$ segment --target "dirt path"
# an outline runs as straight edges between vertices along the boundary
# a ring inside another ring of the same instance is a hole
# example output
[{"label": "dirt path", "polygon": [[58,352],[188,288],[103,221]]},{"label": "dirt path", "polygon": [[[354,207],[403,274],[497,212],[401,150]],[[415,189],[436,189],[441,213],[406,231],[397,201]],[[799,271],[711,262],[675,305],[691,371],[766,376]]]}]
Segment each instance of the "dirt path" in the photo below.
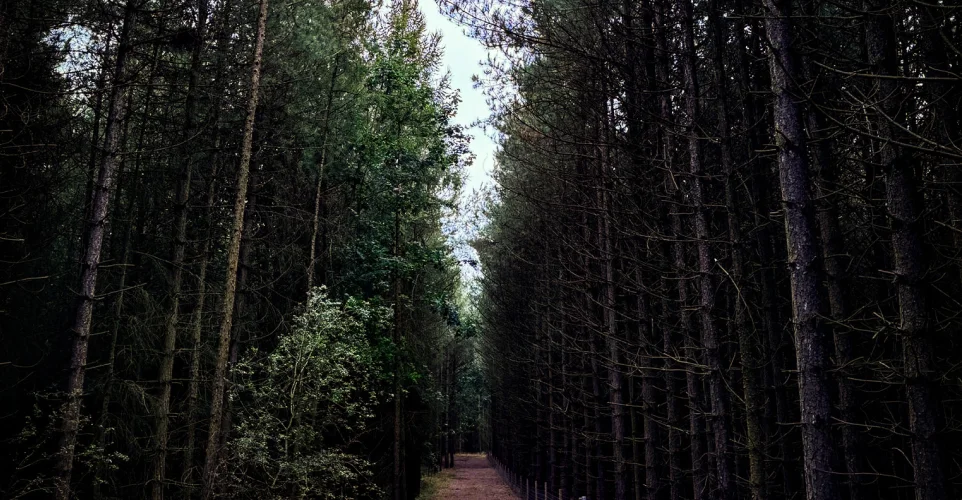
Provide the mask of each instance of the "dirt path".
[{"label": "dirt path", "polygon": [[494,470],[483,455],[455,455],[455,477],[439,495],[439,500],[518,500],[515,496]]}]

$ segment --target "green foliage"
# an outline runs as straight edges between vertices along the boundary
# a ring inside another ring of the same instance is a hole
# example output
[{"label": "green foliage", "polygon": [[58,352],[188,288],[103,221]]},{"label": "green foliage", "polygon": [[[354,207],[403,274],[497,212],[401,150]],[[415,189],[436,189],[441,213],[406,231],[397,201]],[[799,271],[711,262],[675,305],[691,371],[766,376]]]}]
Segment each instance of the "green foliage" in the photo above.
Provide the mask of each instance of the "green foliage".
[{"label": "green foliage", "polygon": [[370,465],[356,450],[357,439],[367,431],[379,399],[374,385],[385,364],[371,340],[389,326],[390,310],[361,300],[349,299],[343,303],[329,299],[325,289],[317,288],[312,293],[304,309],[295,319],[292,330],[280,338],[277,347],[265,357],[255,350],[234,369],[238,382],[231,396],[240,408],[236,436],[232,445],[236,460],[232,465],[238,495],[277,498],[358,498],[375,494],[376,490],[370,483]]},{"label": "green foliage", "polygon": [[[355,0],[276,2],[270,3],[232,335],[236,355],[224,428],[223,466],[217,468],[218,490],[234,497],[377,497],[393,483],[394,397],[402,399],[404,459],[414,462],[437,443],[441,354],[455,335],[458,268],[441,225],[442,215],[454,210],[464,166],[470,160],[464,131],[450,123],[459,97],[438,72],[439,37],[428,32],[416,4],[404,1],[388,6]],[[209,403],[201,382],[212,374],[226,265],[226,248],[247,97],[258,1],[207,2],[204,33],[196,19],[202,3],[135,2],[138,20],[131,33],[130,90],[123,118],[122,161],[112,198],[97,291],[103,297],[93,313],[90,344],[83,418],[72,485],[76,497],[144,498],[154,486],[156,398],[167,320],[171,315],[179,184],[190,164],[185,259],[179,302],[164,488],[168,498],[196,494],[201,482]],[[12,354],[0,361],[4,400],[17,409],[5,419],[0,443],[17,449],[0,460],[0,497],[49,472],[49,464],[37,458],[56,446],[55,426],[28,419],[34,395],[61,384],[65,366],[64,325],[74,314],[76,277],[90,189],[98,173],[124,3],[40,0],[0,8],[13,37],[0,37],[6,72],[0,71],[0,98],[12,112],[0,113],[1,129],[19,132],[0,164],[0,205],[0,329],[3,348]],[[308,265],[314,283],[328,286],[305,301]]]}]

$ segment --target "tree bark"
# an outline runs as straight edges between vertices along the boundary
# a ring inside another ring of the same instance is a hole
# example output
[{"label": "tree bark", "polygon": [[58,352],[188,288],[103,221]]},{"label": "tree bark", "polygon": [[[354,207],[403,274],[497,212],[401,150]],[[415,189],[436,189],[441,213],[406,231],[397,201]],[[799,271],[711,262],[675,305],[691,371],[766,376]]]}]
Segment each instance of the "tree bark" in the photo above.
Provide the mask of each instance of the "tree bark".
[{"label": "tree bark", "polygon": [[[641,272],[636,271],[636,282],[639,289],[636,300],[639,325],[639,343],[642,353],[641,398],[641,410],[643,423],[644,461],[644,481],[641,480],[640,467],[635,479],[636,499],[660,500],[662,496],[661,468],[657,465],[661,460],[662,446],[661,433],[655,413],[658,405],[656,389],[659,372],[665,367],[663,362],[656,364],[658,345],[649,308],[647,294]],[[639,450],[634,453],[636,463],[642,457]],[[637,434],[633,428],[633,436]]]},{"label": "tree bark", "polygon": [[[881,98],[875,106],[877,134],[883,140],[879,152],[882,168],[886,175],[886,205],[891,227],[891,243],[895,269],[895,284],[900,312],[899,332],[902,338],[903,359],[915,484],[916,500],[942,500],[947,498],[946,485],[937,437],[939,408],[934,396],[932,330],[925,294],[925,260],[920,229],[920,218],[924,210],[924,200],[918,190],[910,154],[892,142],[898,139],[892,123],[900,123],[903,118],[896,97],[899,93],[895,81],[879,77],[876,87]],[[889,15],[889,1],[881,0],[877,5],[867,1],[864,8],[868,13],[865,31],[866,46],[869,63],[879,76],[898,76],[894,21]]]},{"label": "tree bark", "polygon": [[718,336],[712,312],[715,301],[714,269],[716,260],[709,244],[709,218],[706,206],[704,180],[708,176],[703,167],[700,134],[697,124],[701,114],[699,103],[699,84],[697,76],[693,22],[694,14],[692,2],[687,0],[682,3],[682,24],[684,48],[682,63],[684,81],[691,190],[690,194],[694,212],[695,237],[698,260],[699,317],[700,321],[701,341],[708,370],[708,382],[711,413],[709,423],[711,427],[715,453],[718,498],[729,500],[737,493],[733,479],[733,459],[729,446],[729,431],[728,398],[719,349]]},{"label": "tree bark", "polygon": [[334,88],[338,72],[339,57],[335,57],[331,74],[328,97],[325,110],[323,129],[323,136],[316,183],[314,209],[312,221],[312,230],[307,271],[307,293],[309,294],[311,289],[314,285],[314,277],[317,258],[317,240],[320,227],[321,211],[323,199],[323,184],[326,162],[328,141],[330,130],[330,120],[334,96]]},{"label": "tree bark", "polygon": [[[614,496],[614,500],[625,500],[627,493],[627,471],[624,453],[625,434],[624,421],[624,408],[621,366],[621,348],[617,334],[613,254],[609,195],[607,147],[603,146],[598,155],[599,176],[596,197],[599,214],[598,219],[598,234],[601,257],[601,277],[602,327],[607,358],[608,403],[611,413],[611,426]],[[606,100],[604,113],[605,119],[601,127],[605,131],[610,129],[608,103]]]},{"label": "tree bark", "polygon": [[[745,39],[746,24],[743,18],[736,18],[733,33],[736,45],[741,48],[737,55],[740,115],[744,137],[743,152],[750,194],[754,202],[751,206],[757,256],[762,265],[756,281],[745,280],[746,272],[744,255],[752,255],[750,248],[743,250],[737,217],[737,197],[734,190],[735,179],[730,176],[726,194],[730,208],[736,217],[729,217],[729,224],[736,231],[729,231],[732,242],[732,278],[739,290],[735,312],[735,326],[739,331],[739,353],[743,374],[743,388],[746,405],[746,435],[749,458],[749,490],[756,500],[771,498],[771,467],[766,458],[771,452],[770,405],[766,403],[766,374],[772,372],[764,365],[770,361],[777,370],[781,367],[781,356],[770,356],[766,340],[772,334],[776,323],[773,303],[774,283],[771,270],[766,267],[771,261],[771,238],[766,219],[759,213],[768,213],[768,199],[760,188],[760,177],[766,177],[761,169],[768,164],[760,160],[756,153],[762,142],[757,125],[756,102],[752,96],[753,84],[749,46],[755,44],[755,37]],[[754,326],[750,332],[745,322],[751,317],[749,310],[758,310],[760,329]],[[747,304],[747,289],[757,287],[758,291],[751,309]],[[722,140],[722,147],[731,149],[734,136],[729,133]],[[744,14],[749,10],[743,1],[739,7],[739,14]],[[720,121],[718,130],[727,131],[729,127]],[[729,161],[734,160],[729,152]]]},{"label": "tree bark", "polygon": [[765,21],[769,47],[769,59],[774,97],[775,135],[787,241],[793,317],[796,338],[795,343],[798,370],[805,486],[807,500],[835,500],[837,496],[831,461],[832,449],[829,427],[830,417],[829,386],[827,376],[828,359],[825,330],[820,320],[821,308],[819,289],[821,271],[817,265],[817,245],[813,203],[809,190],[810,178],[803,112],[796,82],[799,75],[792,50],[791,0],[765,0],[768,15]]},{"label": "tree bark", "polygon": [[156,447],[152,480],[151,496],[153,500],[162,500],[164,496],[164,484],[166,477],[166,462],[169,437],[170,403],[172,379],[174,365],[186,246],[188,206],[193,169],[193,158],[190,147],[194,127],[196,102],[201,68],[201,58],[206,32],[208,9],[207,0],[197,0],[197,17],[195,26],[197,41],[191,55],[190,72],[185,103],[185,114],[181,137],[182,142],[179,155],[182,165],[176,190],[174,230],[172,236],[173,247],[171,261],[172,269],[170,309],[165,322],[162,357],[159,377],[160,391],[157,401],[157,410],[154,440]]},{"label": "tree bark", "polygon": [[814,146],[817,171],[818,218],[822,250],[823,268],[825,272],[827,294],[836,362],[836,373],[842,441],[842,458],[847,476],[846,481],[850,500],[862,499],[860,473],[861,452],[859,442],[859,431],[854,426],[857,420],[856,411],[858,405],[854,388],[849,378],[853,357],[852,332],[844,323],[849,315],[845,294],[845,266],[842,261],[845,252],[839,226],[838,199],[832,193],[837,180],[830,160],[832,153],[826,138],[821,137],[821,121],[815,112],[809,112],[807,118],[810,137],[821,142]]},{"label": "tree bark", "polygon": [[232,229],[230,243],[228,248],[226,281],[223,299],[223,316],[220,324],[218,349],[213,377],[211,412],[203,480],[202,495],[206,500],[213,497],[220,457],[219,442],[227,367],[233,318],[234,300],[246,202],[253,140],[253,131],[258,101],[262,59],[268,10],[268,0],[260,0],[260,4],[250,87],[250,93],[244,131],[240,163],[238,169]]},{"label": "tree bark", "polygon": [[[727,273],[735,292],[733,327],[738,338],[742,377],[742,386],[745,403],[746,446],[749,466],[748,483],[751,499],[762,500],[766,498],[764,487],[765,477],[761,409],[765,405],[759,373],[760,365],[756,333],[751,330],[748,323],[748,299],[745,295],[743,241],[735,186],[738,181],[734,166],[728,115],[728,105],[726,83],[728,79],[723,50],[725,29],[718,2],[713,0],[711,4],[710,19],[713,42],[712,58],[715,72],[717,125],[721,165],[725,179],[725,201],[727,214],[728,232],[731,248],[731,270]],[[721,495],[729,497],[734,493],[726,493],[720,484]]]},{"label": "tree bark", "polygon": [[[127,224],[121,232],[121,253],[118,260],[122,266],[112,307],[112,323],[110,329],[110,342],[106,364],[107,372],[105,378],[101,408],[99,415],[96,441],[101,450],[106,450],[108,418],[110,417],[109,409],[112,402],[112,393],[116,380],[116,366],[117,350],[122,324],[132,248],[133,232],[138,218],[128,214]],[[122,214],[144,213],[145,209],[140,193],[142,185],[138,178],[142,167],[138,161],[132,176],[133,188],[128,188],[127,200],[124,204],[120,198],[121,186],[116,189],[117,196],[114,203],[116,206],[111,224],[115,227]],[[103,498],[102,482],[94,483],[93,496],[97,499]],[[107,464],[102,461],[98,464],[97,473],[104,480],[107,474]],[[129,132],[130,119],[126,121],[123,142],[125,142]],[[123,172],[124,162],[120,164],[117,177],[124,177]]]},{"label": "tree bark", "polygon": [[[186,446],[184,452],[184,475],[183,479],[186,485],[187,496],[190,497],[194,482],[195,469],[194,464],[196,445],[196,430],[200,395],[201,351],[203,343],[202,337],[207,291],[207,274],[212,237],[208,236],[204,241],[201,251],[201,260],[197,280],[197,300],[191,322],[191,336],[190,379],[188,385],[187,408],[188,429]],[[215,182],[211,179],[207,197],[208,219],[210,220],[210,207],[214,204],[215,190]]]},{"label": "tree bark", "polygon": [[[219,160],[223,136],[219,130],[215,129],[212,151],[211,168],[207,179],[208,183],[205,209],[206,235],[200,253],[200,266],[197,276],[197,300],[190,327],[191,349],[187,403],[187,417],[188,421],[186,446],[184,452],[183,480],[185,484],[185,495],[192,499],[195,486],[195,477],[197,470],[195,466],[196,450],[196,437],[199,414],[202,363],[203,333],[208,291],[207,273],[210,261],[213,225],[212,218],[217,192],[218,171],[221,166]],[[217,41],[217,56],[216,83],[222,77],[225,60],[226,36],[221,36]],[[232,2],[226,2],[220,12],[222,25],[230,20]],[[213,108],[212,115],[209,121],[216,127],[220,120],[221,103],[215,102]]]},{"label": "tree bark", "polygon": [[120,161],[121,138],[126,112],[125,108],[128,95],[127,62],[132,46],[131,39],[136,19],[136,10],[133,0],[127,0],[113,74],[113,85],[108,105],[108,114],[105,125],[105,144],[96,185],[92,195],[91,209],[85,237],[86,245],[80,282],[80,298],[71,332],[72,336],[71,359],[66,389],[66,401],[63,407],[61,437],[56,466],[55,493],[56,500],[68,500],[70,496],[70,483],[80,420],[84,381],[94,304],[96,300],[96,284],[110,204]]}]

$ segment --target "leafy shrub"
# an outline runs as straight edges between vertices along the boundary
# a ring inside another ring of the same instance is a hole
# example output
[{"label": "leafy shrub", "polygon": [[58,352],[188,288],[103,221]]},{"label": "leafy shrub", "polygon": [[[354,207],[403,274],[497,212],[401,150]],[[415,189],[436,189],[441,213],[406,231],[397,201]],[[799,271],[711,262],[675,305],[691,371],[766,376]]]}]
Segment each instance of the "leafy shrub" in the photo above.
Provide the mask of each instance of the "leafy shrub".
[{"label": "leafy shrub", "polygon": [[236,366],[234,374],[236,383],[231,395],[239,420],[231,447],[230,471],[233,477],[233,497],[282,498],[354,498],[375,497],[379,494],[371,479],[370,465],[358,452],[358,440],[365,432],[379,398],[375,386],[384,366],[372,341],[388,328],[391,313],[389,309],[351,298],[343,303],[329,299],[323,287],[314,290],[302,312],[296,317],[291,331],[280,338],[277,347],[268,355],[254,351]]}]

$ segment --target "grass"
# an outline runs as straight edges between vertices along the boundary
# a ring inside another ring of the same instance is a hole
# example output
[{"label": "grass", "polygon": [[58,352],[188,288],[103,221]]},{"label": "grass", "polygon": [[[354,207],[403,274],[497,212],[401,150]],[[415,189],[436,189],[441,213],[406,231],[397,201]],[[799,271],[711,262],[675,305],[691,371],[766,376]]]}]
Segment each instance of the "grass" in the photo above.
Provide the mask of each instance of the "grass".
[{"label": "grass", "polygon": [[426,473],[422,475],[421,486],[421,492],[417,500],[436,500],[447,485],[454,479],[455,473],[454,469],[442,469],[442,471],[437,473]]}]

